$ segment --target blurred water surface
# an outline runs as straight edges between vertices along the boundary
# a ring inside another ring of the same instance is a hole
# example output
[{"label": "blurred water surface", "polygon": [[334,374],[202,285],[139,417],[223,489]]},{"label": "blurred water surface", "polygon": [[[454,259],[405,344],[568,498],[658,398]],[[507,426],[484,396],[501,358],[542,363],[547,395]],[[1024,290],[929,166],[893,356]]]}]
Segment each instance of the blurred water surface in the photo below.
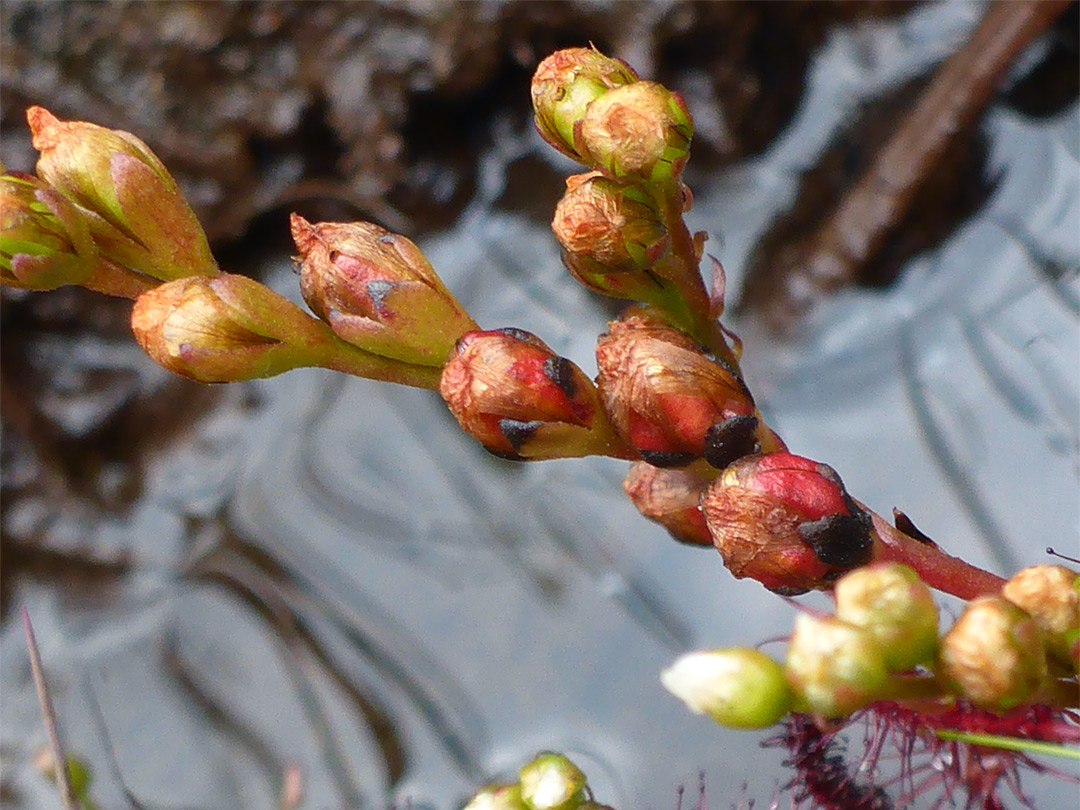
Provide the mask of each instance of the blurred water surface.
[{"label": "blurred water surface", "polygon": [[[779,752],[759,750],[760,734],[727,732],[688,712],[659,686],[658,674],[680,651],[700,647],[755,643],[787,633],[793,610],[754,583],[733,581],[713,552],[680,547],[638,516],[619,487],[625,464],[596,459],[519,465],[492,458],[460,434],[437,396],[304,369],[227,394],[185,440],[165,448],[150,469],[144,497],[130,520],[97,526],[82,545],[131,555],[132,571],[113,588],[65,592],[47,583],[22,584],[17,595],[33,617],[68,745],[93,765],[95,799],[105,808],[125,807],[125,788],[145,807],[264,808],[275,806],[283,773],[296,765],[304,776],[304,808],[384,807],[393,802],[451,809],[488,778],[510,774],[539,748],[564,750],[585,768],[599,800],[627,810],[674,807],[676,784],[693,785],[704,769],[714,807],[747,796],[764,802],[785,779]],[[748,322],[733,324],[746,341],[746,373],[770,420],[795,451],[833,464],[856,496],[884,514],[896,504],[952,552],[1000,573],[1041,558],[1047,544],[1075,550],[1080,513],[1077,495],[1080,344],[1080,111],[1074,106],[1054,119],[1034,121],[996,107],[984,121],[996,185],[989,204],[937,250],[914,260],[891,289],[842,293],[818,309],[799,343],[777,343]],[[798,118],[768,152],[697,187],[691,226],[708,231],[735,289],[751,245],[793,194],[796,179],[855,105],[950,53],[978,18],[978,7],[942,5],[923,9],[899,21],[837,31],[817,56]],[[589,371],[593,341],[612,313],[567,278],[547,227],[496,209],[515,161],[544,153],[535,135],[506,126],[482,166],[477,197],[455,227],[421,244],[436,268],[482,325],[526,327]],[[54,808],[56,796],[27,760],[43,743],[20,627],[9,621],[0,640],[4,778],[15,788],[11,807]],[[1066,807],[1076,787],[1047,778],[1024,783],[1038,807]],[[287,259],[270,272],[274,287],[298,300]]]}]

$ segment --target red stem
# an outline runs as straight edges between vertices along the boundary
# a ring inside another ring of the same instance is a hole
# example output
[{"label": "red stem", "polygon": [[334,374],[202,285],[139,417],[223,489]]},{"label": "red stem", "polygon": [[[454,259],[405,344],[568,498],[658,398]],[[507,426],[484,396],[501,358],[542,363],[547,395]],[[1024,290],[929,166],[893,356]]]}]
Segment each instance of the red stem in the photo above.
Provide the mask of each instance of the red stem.
[{"label": "red stem", "polygon": [[963,599],[971,599],[979,596],[998,594],[1006,582],[1002,577],[981,569],[947,553],[934,543],[917,540],[896,529],[877,514],[867,508],[871,515],[876,533],[881,542],[875,544],[875,560],[888,560],[903,563],[914,569],[926,584],[936,589]]}]

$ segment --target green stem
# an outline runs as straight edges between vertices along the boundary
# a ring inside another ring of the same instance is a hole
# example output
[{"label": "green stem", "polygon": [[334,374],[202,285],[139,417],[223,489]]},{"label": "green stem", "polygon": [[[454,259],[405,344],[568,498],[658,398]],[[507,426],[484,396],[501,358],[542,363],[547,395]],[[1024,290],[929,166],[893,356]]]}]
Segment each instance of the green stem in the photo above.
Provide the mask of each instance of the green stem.
[{"label": "green stem", "polygon": [[416,365],[380,356],[355,347],[334,336],[327,340],[325,344],[314,351],[315,357],[311,364],[359,377],[395,383],[408,386],[433,390],[438,390],[442,369],[437,367]]},{"label": "green stem", "polygon": [[989,734],[938,729],[934,733],[942,739],[959,741],[971,744],[1027,753],[1044,754],[1069,759],[1080,760],[1080,749],[1075,749],[1067,746],[1020,738]]}]

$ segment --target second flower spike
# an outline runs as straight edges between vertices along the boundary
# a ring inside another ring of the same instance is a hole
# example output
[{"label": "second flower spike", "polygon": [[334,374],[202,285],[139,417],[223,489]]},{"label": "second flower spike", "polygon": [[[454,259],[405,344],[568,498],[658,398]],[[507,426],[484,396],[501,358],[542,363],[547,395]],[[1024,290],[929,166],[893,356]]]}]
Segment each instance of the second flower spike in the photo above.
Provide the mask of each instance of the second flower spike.
[{"label": "second flower spike", "polygon": [[477,326],[441,281],[419,248],[411,241],[371,223],[312,223],[294,213],[290,220],[293,239],[299,251],[302,295],[313,311],[330,325],[339,338],[367,351],[412,363],[441,368],[458,338]]}]

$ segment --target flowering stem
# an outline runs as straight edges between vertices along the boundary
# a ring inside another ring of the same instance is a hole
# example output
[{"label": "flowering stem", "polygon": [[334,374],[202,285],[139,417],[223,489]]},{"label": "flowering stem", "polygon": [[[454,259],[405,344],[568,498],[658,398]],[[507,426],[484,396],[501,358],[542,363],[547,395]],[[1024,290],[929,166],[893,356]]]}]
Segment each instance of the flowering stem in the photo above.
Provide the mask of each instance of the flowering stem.
[{"label": "flowering stem", "polygon": [[693,335],[734,369],[739,369],[738,359],[729,346],[718,323],[711,315],[710,299],[699,270],[699,258],[693,238],[683,219],[683,197],[680,185],[669,184],[662,187],[657,194],[658,206],[671,239],[671,252],[680,269],[676,283],[681,293],[688,311],[689,330]]},{"label": "flowering stem", "polygon": [[999,593],[1005,582],[1003,578],[949,555],[934,543],[916,540],[895,528],[878,515],[860,503],[872,516],[874,528],[880,541],[875,547],[875,558],[881,560],[892,560],[908,565],[917,572],[922,580],[931,587],[964,599]]},{"label": "flowering stem", "polygon": [[330,340],[323,346],[315,348],[316,359],[312,364],[354,376],[433,390],[438,390],[442,369],[430,366],[422,366],[386,358],[361,350],[335,337]]}]

